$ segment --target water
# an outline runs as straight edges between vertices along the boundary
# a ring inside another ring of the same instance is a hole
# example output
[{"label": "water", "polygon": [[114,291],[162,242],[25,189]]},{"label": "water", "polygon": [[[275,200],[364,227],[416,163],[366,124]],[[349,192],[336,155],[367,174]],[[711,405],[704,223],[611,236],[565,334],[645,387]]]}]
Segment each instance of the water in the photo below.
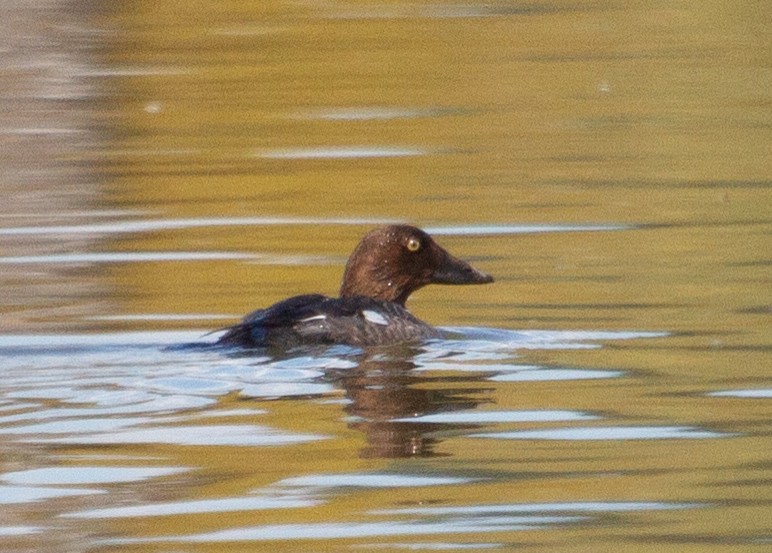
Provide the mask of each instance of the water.
[{"label": "water", "polygon": [[[380,2],[79,5],[53,1],[46,12],[22,0],[1,24],[0,240],[0,546],[7,551],[97,551],[314,550],[757,551],[770,547],[770,376],[770,93],[768,27],[761,4],[683,3],[663,6]],[[404,221],[426,227],[447,249],[497,277],[490,286],[421,289],[408,304],[419,317],[453,331],[453,339],[372,351],[346,347],[310,348],[287,354],[175,347],[204,340],[246,312],[295,293],[335,293],[346,256],[373,225]]]}]

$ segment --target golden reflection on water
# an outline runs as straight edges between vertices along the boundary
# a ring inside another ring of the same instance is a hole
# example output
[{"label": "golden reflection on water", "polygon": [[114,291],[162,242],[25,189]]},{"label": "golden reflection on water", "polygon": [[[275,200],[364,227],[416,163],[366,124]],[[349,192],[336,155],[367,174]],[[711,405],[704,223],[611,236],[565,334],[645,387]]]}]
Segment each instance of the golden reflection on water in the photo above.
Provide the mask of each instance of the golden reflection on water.
[{"label": "golden reflection on water", "polygon": [[[610,338],[593,349],[514,349],[502,363],[623,373],[606,379],[497,381],[484,371],[453,369],[424,373],[361,363],[355,370],[326,371],[333,394],[275,398],[218,393],[209,424],[265,425],[290,435],[321,435],[328,439],[273,447],[124,443],[93,445],[7,442],[3,473],[39,466],[159,464],[193,470],[142,483],[111,486],[108,494],[29,504],[0,519],[4,527],[41,524],[38,545],[130,550],[167,550],[179,543],[108,544],[97,539],[179,536],[266,525],[310,524],[309,535],[321,528],[392,519],[372,512],[407,508],[615,501],[699,504],[672,510],[651,509],[522,531],[502,527],[488,533],[389,535],[311,541],[320,550],[393,543],[528,545],[562,551],[660,551],[751,550],[769,537],[765,464],[768,460],[770,400],[706,395],[721,390],[769,388],[770,83],[765,22],[758,4],[687,3],[652,6],[601,4],[583,8],[557,4],[362,2],[261,2],[123,3],[89,16],[102,58],[77,76],[103,92],[84,117],[108,128],[97,148],[74,143],[47,174],[61,177],[62,166],[83,186],[64,201],[45,186],[25,197],[4,176],[3,241],[5,302],[3,327],[29,331],[85,329],[92,331],[216,328],[257,307],[300,292],[336,293],[346,257],[367,228],[391,220],[455,229],[437,240],[498,278],[492,287],[423,289],[409,304],[419,317],[438,325],[585,331],[652,331],[660,335],[629,341]],[[316,507],[101,519],[63,519],[61,533],[45,526],[53,516],[92,509],[297,493],[289,479],[325,475],[453,475],[470,481],[451,485],[313,490]],[[717,432],[722,438],[631,440],[526,440],[476,435],[512,429],[504,425],[402,423],[393,419],[434,412],[560,410],[599,416],[599,423],[573,421],[564,426],[687,427]],[[19,256],[60,253],[211,254],[207,260],[42,263]],[[572,226],[566,232],[469,232],[484,225]],[[165,426],[189,426],[199,413],[193,409],[176,420],[150,416]],[[82,232],[76,208],[109,228]],[[19,234],[18,228],[70,224],[49,234]],[[263,550],[261,541],[228,543],[233,550]],[[28,217],[31,204],[65,215]],[[181,545],[188,550],[220,550],[205,540]],[[217,370],[220,361],[189,362],[197,369]],[[267,542],[271,549],[294,549],[296,541]],[[32,551],[27,535],[10,544]],[[609,225],[606,229],[579,231],[575,225]],[[109,226],[144,224],[119,233]],[[36,107],[31,118],[50,115]]]},{"label": "golden reflection on water", "polygon": [[[138,73],[115,77],[122,140],[107,152],[113,172],[112,197],[121,205],[161,208],[164,217],[267,215],[393,219],[422,223],[587,222],[674,225],[659,231],[573,236],[499,237],[449,242],[465,256],[495,257],[488,268],[502,277],[496,291],[463,290],[462,295],[511,313],[517,304],[579,305],[585,321],[584,305],[618,304],[676,305],[686,296],[701,310],[719,294],[741,294],[740,303],[754,301],[746,288],[725,290],[719,267],[748,261],[745,254],[764,251],[765,233],[768,163],[764,126],[745,123],[769,117],[752,105],[764,96],[752,55],[745,67],[717,63],[742,53],[752,16],[690,9],[535,9],[521,13],[504,4],[458,11],[458,6],[423,8],[411,4],[302,6],[292,10],[261,2],[250,11],[204,7],[181,14],[141,6],[111,15],[108,25],[119,30],[111,56],[117,72],[128,66]],[[142,311],[172,311],[238,313],[300,291],[335,291],[340,276],[334,267],[228,267],[228,272],[170,264],[130,265]],[[131,249],[216,249],[329,255],[340,263],[369,225],[354,229],[292,227],[212,230],[134,237],[124,245]],[[602,317],[675,331],[680,324],[656,311],[639,310]],[[179,294],[175,283],[183,270],[191,290],[216,290],[215,294]],[[501,325],[508,317],[477,311],[477,316]],[[744,271],[752,281],[765,268],[748,266]],[[722,21],[718,36],[705,21]],[[423,297],[438,298],[447,291],[426,291]],[[709,311],[698,317],[711,325]],[[693,312],[685,312],[692,331]]]}]

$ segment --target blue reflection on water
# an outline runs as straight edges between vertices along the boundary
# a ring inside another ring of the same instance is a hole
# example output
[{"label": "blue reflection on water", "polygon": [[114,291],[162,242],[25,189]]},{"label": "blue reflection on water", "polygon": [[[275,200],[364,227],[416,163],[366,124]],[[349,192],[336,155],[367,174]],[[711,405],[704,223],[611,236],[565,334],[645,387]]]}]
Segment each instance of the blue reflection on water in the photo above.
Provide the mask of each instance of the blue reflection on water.
[{"label": "blue reflection on water", "polygon": [[411,516],[408,520],[392,521],[378,521],[367,523],[340,523],[332,522],[318,523],[263,525],[234,528],[213,532],[140,539],[110,540],[106,542],[114,544],[163,542],[202,543],[280,540],[306,540],[375,537],[430,534],[437,535],[460,533],[485,533],[536,529],[591,520],[594,516],[604,513],[669,510],[698,508],[706,505],[697,503],[623,502],[568,502],[562,503],[479,505],[452,507],[422,507],[373,511],[369,514],[383,515]]},{"label": "blue reflection on water", "polygon": [[275,497],[254,496],[250,497],[237,497],[194,501],[164,502],[133,506],[98,509],[67,513],[62,516],[69,518],[85,518],[89,519],[147,517],[182,515],[277,509],[291,509],[312,507],[322,503],[318,500],[288,497]]},{"label": "blue reflection on water", "polygon": [[580,412],[563,410],[528,410],[494,411],[477,410],[473,411],[447,412],[396,419],[398,421],[405,422],[438,423],[453,424],[451,423],[478,424],[514,422],[546,422],[592,420],[600,418],[598,416]]},{"label": "blue reflection on water", "polygon": [[220,542],[263,541],[332,539],[416,535],[437,535],[463,533],[479,533],[513,531],[543,528],[547,526],[577,522],[586,518],[577,516],[497,516],[489,517],[447,519],[434,522],[394,521],[363,523],[337,523],[333,522],[319,523],[271,525],[244,527],[206,533],[153,538],[118,540],[105,540],[106,544],[118,544],[168,542],[197,543]]},{"label": "blue reflection on water", "polygon": [[58,485],[133,482],[185,472],[190,469],[178,467],[121,467],[79,466],[75,467],[51,467],[4,473],[0,479],[9,483],[17,485]]},{"label": "blue reflection on water", "polygon": [[108,493],[104,490],[85,488],[40,487],[8,486],[0,485],[0,504],[7,505],[12,504],[29,503],[52,499],[68,497],[101,494]]},{"label": "blue reflection on water", "polygon": [[[195,410],[218,416],[214,409],[221,397],[235,392],[246,398],[273,399],[311,397],[339,400],[344,390],[352,424],[364,432],[377,430],[364,424],[369,420],[412,425],[405,433],[435,431],[437,425],[480,424],[593,419],[595,415],[557,410],[536,412],[514,411],[498,412],[476,409],[477,402],[424,393],[410,384],[451,372],[468,374],[470,381],[504,382],[615,378],[625,375],[620,371],[537,366],[518,363],[516,351],[521,349],[598,347],[602,341],[647,338],[663,334],[638,332],[548,331],[452,328],[447,330],[464,339],[432,341],[409,351],[411,358],[398,360],[389,352],[369,356],[357,349],[340,346],[310,349],[276,359],[270,354],[231,355],[215,348],[169,351],[160,346],[200,340],[198,333],[170,332],[37,336],[0,336],[0,354],[5,368],[0,433],[27,442],[79,444],[162,443],[188,445],[274,446],[323,439],[322,435],[297,433],[261,425],[227,424],[209,425],[189,424]],[[542,436],[573,436],[578,432],[600,433],[599,429],[528,430],[496,436],[519,439]],[[675,428],[646,431],[648,436],[711,437],[718,434]],[[393,389],[402,390],[387,403],[371,391]],[[642,435],[642,427],[615,434],[620,440]],[[172,416],[184,412],[181,420]],[[608,432],[605,439],[615,439]]]},{"label": "blue reflection on water", "polygon": [[[362,457],[432,456],[440,434],[492,439],[601,440],[711,438],[726,436],[709,430],[675,425],[647,426],[614,425],[554,427],[555,423],[585,423],[606,418],[600,414],[564,409],[486,409],[479,383],[625,378],[625,371],[542,366],[520,363],[519,350],[597,348],[604,342],[658,337],[662,333],[573,331],[510,331],[498,329],[452,328],[453,340],[436,340],[406,350],[370,352],[341,346],[305,349],[280,357],[268,352],[236,352],[213,348],[165,349],[167,345],[200,341],[198,332],[169,332],[39,336],[0,336],[0,355],[4,368],[3,396],[0,402],[0,434],[17,443],[46,445],[157,444],[192,446],[285,447],[332,437],[254,423],[271,414],[270,400],[314,401],[340,404],[341,424],[360,431],[365,439]],[[434,506],[372,511],[379,521],[260,525],[195,534],[110,542],[216,542],[487,533],[542,528],[591,520],[596,513],[691,508],[690,504],[611,502],[504,505]],[[282,479],[242,495],[94,508],[74,508],[60,516],[72,519],[108,519],[313,508],[340,496],[370,489],[465,486],[492,476],[431,473],[377,472],[345,473],[305,474]],[[59,498],[110,494],[108,485],[168,478],[189,468],[158,466],[154,460],[138,459],[130,466],[48,466],[0,474],[2,503],[25,503]],[[261,408],[217,408],[223,397],[236,395],[262,401]],[[478,432],[484,425],[509,425],[505,431]],[[511,426],[534,423],[551,427],[512,430]],[[451,388],[424,385],[454,382]],[[404,520],[383,520],[384,516],[409,517]]]},{"label": "blue reflection on water", "polygon": [[761,389],[730,390],[718,391],[709,393],[708,396],[719,397],[739,398],[762,399],[768,399],[772,398],[772,389]]},{"label": "blue reflection on water", "polygon": [[492,433],[473,434],[472,437],[517,440],[640,440],[665,439],[699,439],[718,438],[736,436],[734,434],[711,431],[695,427],[677,426],[600,426],[592,427],[548,428],[547,429]]}]

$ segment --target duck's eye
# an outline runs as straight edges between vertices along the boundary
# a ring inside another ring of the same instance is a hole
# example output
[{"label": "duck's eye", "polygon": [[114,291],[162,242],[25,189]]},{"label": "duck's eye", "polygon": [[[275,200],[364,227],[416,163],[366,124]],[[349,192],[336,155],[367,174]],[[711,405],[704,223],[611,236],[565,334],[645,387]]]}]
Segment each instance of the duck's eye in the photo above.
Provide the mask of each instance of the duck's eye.
[{"label": "duck's eye", "polygon": [[416,238],[410,238],[407,243],[406,246],[409,252],[417,252],[421,247],[421,242]]}]

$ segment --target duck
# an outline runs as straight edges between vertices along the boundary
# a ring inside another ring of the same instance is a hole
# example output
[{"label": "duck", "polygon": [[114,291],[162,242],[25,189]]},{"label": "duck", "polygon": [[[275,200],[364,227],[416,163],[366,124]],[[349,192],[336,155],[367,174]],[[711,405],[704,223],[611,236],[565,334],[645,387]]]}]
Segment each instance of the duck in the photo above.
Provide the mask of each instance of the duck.
[{"label": "duck", "polygon": [[389,225],[372,230],[363,237],[346,262],[338,298],[319,294],[307,294],[294,296],[248,314],[238,323],[226,329],[216,342],[220,346],[250,348],[291,348],[296,346],[341,344],[359,347],[384,346],[443,337],[440,330],[420,320],[407,310],[405,304],[412,293],[428,284],[463,285],[492,283],[492,276],[453,256],[424,231],[412,225]]}]

